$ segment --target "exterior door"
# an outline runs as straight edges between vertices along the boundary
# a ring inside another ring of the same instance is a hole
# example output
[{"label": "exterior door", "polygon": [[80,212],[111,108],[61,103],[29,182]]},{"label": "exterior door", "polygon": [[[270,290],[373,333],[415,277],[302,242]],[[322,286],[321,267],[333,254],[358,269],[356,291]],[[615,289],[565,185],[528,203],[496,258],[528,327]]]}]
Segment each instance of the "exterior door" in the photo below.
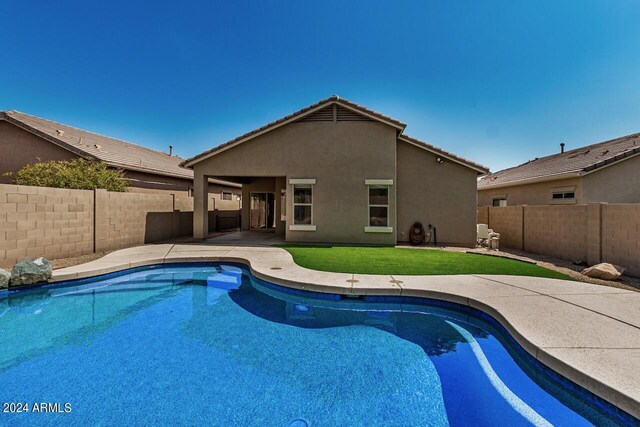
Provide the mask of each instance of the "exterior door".
[{"label": "exterior door", "polygon": [[267,230],[275,228],[275,198],[273,193],[261,192],[258,192],[250,194],[250,228],[253,230]]}]

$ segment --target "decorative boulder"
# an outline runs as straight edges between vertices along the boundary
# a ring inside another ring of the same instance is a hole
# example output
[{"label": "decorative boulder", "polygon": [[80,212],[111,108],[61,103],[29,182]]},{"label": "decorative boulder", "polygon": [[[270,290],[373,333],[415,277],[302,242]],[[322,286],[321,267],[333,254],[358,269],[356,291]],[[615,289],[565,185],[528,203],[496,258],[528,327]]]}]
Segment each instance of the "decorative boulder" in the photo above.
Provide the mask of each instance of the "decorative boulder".
[{"label": "decorative boulder", "polygon": [[41,257],[33,260],[24,260],[17,263],[13,268],[11,275],[11,286],[20,286],[33,284],[47,281],[52,275],[52,264],[45,258]]},{"label": "decorative boulder", "polygon": [[596,278],[606,280],[616,280],[620,278],[625,271],[622,267],[607,263],[600,263],[585,269],[581,273],[592,278]]},{"label": "decorative boulder", "polygon": [[12,274],[3,269],[0,269],[0,290],[7,289],[10,281],[11,275]]}]

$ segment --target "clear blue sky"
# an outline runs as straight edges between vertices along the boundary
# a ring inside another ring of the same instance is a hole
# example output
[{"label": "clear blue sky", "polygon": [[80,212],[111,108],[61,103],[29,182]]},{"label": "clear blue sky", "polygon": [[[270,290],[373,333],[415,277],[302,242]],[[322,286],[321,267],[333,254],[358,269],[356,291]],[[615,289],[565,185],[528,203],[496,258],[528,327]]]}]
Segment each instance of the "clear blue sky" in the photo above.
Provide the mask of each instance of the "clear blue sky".
[{"label": "clear blue sky", "polygon": [[0,109],[14,109],[159,149],[174,145],[179,156],[191,156],[335,93],[407,122],[407,133],[497,170],[557,151],[560,141],[574,147],[640,131],[640,3],[636,1],[479,1],[387,2],[366,1],[180,2],[88,1],[44,2],[0,0]]}]

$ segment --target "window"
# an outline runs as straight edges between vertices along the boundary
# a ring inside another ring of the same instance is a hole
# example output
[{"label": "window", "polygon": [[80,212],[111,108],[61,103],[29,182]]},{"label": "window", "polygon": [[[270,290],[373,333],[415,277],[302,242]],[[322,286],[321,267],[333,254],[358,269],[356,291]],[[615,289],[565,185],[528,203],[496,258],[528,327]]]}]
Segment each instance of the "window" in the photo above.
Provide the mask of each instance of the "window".
[{"label": "window", "polygon": [[370,185],[368,190],[369,194],[369,227],[388,227],[389,194],[389,187],[385,185]]},{"label": "window", "polygon": [[[293,193],[292,201],[293,209],[292,215],[294,220],[289,226],[289,231],[316,231],[316,226],[314,225],[313,212],[313,185],[317,183],[315,178],[291,178],[288,183],[292,185]],[[286,194],[283,202],[286,202]]]},{"label": "window", "polygon": [[501,207],[507,206],[507,200],[504,198],[495,198],[494,200],[493,198],[492,205],[495,207]]},{"label": "window", "polygon": [[232,193],[230,192],[222,192],[222,200],[232,200]]},{"label": "window", "polygon": [[367,187],[368,207],[367,214],[368,217],[367,224],[364,228],[364,233],[393,233],[393,228],[390,223],[390,208],[390,186],[394,184],[392,179],[365,179],[365,184]]},{"label": "window", "polygon": [[575,192],[555,192],[552,194],[552,198],[555,199],[574,199],[575,197]]},{"label": "window", "polygon": [[293,191],[294,195],[293,199],[294,213],[294,218],[293,225],[312,225],[312,184],[294,184]]}]

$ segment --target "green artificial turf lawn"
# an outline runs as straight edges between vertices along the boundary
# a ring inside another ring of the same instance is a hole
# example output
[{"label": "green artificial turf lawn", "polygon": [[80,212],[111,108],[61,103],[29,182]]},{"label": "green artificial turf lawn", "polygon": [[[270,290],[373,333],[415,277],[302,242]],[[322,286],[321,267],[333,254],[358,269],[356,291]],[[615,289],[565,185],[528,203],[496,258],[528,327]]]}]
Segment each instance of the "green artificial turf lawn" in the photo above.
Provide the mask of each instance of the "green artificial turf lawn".
[{"label": "green artificial turf lawn", "polygon": [[402,275],[444,275],[467,274],[495,274],[531,276],[572,280],[569,276],[535,265],[511,259],[439,250],[430,250],[406,248],[384,247],[325,246],[317,245],[294,245],[288,244],[279,246],[290,252],[297,264],[310,269],[333,272],[367,274]]}]

